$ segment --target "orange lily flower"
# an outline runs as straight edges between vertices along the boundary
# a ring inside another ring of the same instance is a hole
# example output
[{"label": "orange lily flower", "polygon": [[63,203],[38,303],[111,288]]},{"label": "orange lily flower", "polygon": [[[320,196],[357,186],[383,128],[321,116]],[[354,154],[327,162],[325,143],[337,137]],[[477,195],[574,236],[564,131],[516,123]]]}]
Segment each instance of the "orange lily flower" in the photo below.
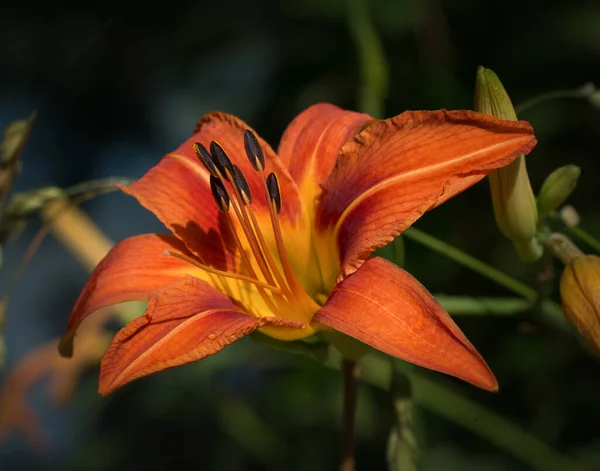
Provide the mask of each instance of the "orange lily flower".
[{"label": "orange lily flower", "polygon": [[70,355],[74,333],[84,318],[102,307],[130,300],[148,300],[147,312],[118,331],[101,363],[99,393],[106,394],[134,379],[206,357],[256,330],[281,340],[300,340],[321,331],[339,331],[390,355],[462,379],[487,390],[497,390],[497,381],[484,360],[432,295],[410,274],[382,258],[370,258],[373,250],[393,240],[423,214],[482,179],[489,172],[530,151],[536,143],[529,123],[505,121],[470,111],[409,111],[388,120],[374,120],[368,115],[344,110],[329,104],[317,104],[298,115],[284,133],[277,154],[243,122],[233,116],[219,112],[207,114],[197,124],[194,135],[131,186],[120,188],[157,216],[173,233],[134,236],[117,244],[95,270],[74,307],[60,350]]}]

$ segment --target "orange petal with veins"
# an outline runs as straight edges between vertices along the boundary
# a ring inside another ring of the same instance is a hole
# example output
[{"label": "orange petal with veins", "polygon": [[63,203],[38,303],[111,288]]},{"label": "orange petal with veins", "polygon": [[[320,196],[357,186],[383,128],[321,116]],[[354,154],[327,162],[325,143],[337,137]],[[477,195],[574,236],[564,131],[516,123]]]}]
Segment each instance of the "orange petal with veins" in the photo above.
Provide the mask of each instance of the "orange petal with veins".
[{"label": "orange petal with veins", "polygon": [[202,280],[188,276],[183,279],[155,291],[150,298],[147,313],[131,322],[118,332],[103,359],[101,365],[99,392],[104,395],[133,380],[156,372],[202,359],[219,351],[228,345],[262,327],[269,325],[284,328],[302,328],[305,324],[272,317],[252,317],[244,313],[227,297]]},{"label": "orange petal with veins", "polygon": [[321,103],[310,107],[298,115],[285,130],[278,149],[278,154],[291,176],[298,185],[307,208],[313,208],[316,198],[321,192],[320,184],[325,181],[333,169],[340,149],[366,122],[371,120],[370,115],[344,110],[331,104]]},{"label": "orange petal with veins", "polygon": [[494,391],[499,388],[496,379],[484,360],[447,313],[426,289],[411,275],[390,262],[380,258],[373,258],[368,260],[353,274],[337,285],[324,306],[315,314],[313,321],[340,331],[390,355],[421,366],[457,377],[486,390]]},{"label": "orange petal with veins", "polygon": [[71,357],[73,350],[73,340],[76,330],[85,318],[100,308],[127,301],[146,301],[150,293],[158,288],[184,276],[193,268],[190,264],[174,257],[165,255],[165,249],[190,255],[181,241],[171,234],[146,234],[128,238],[115,245],[95,269],[80,295],[69,317],[66,334],[61,340],[59,347],[61,355]]},{"label": "orange petal with veins", "polygon": [[[239,166],[247,180],[253,196],[253,208],[256,213],[269,214],[260,174],[252,166],[245,153],[243,133],[247,129],[251,129],[247,124],[235,117],[226,113],[214,112],[206,115],[199,121],[193,135],[173,152],[167,155],[139,180],[127,187],[121,187],[122,191],[136,198],[144,207],[152,212],[187,245],[192,252],[201,254],[204,245],[216,238],[209,233],[221,234],[231,248],[231,237],[222,215],[213,200],[209,180],[209,174],[194,153],[193,144],[199,142],[209,149],[211,141],[216,141],[221,145],[234,165]],[[257,136],[265,157],[265,175],[272,171],[277,173],[283,197],[280,217],[284,223],[288,222],[295,226],[303,215],[303,211],[298,189],[279,159],[269,145]]]},{"label": "orange petal with veins", "polygon": [[318,209],[317,224],[322,234],[332,231],[340,247],[341,276],[347,276],[357,269],[375,248],[385,245],[407,228],[426,211],[438,205],[477,182],[493,170],[506,165],[519,155],[528,153],[536,143],[531,126],[525,122],[503,121],[493,117],[469,111],[452,111],[441,110],[407,112],[390,119],[371,124],[342,148],[334,170],[324,186],[324,193]]}]

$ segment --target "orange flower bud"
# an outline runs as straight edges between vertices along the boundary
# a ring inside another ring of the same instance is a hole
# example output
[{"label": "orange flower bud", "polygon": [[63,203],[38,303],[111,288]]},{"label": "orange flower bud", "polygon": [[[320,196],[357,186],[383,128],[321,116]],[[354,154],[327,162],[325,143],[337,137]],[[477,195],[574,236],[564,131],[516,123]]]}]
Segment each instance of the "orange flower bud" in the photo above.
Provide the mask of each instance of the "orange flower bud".
[{"label": "orange flower bud", "polygon": [[600,356],[600,257],[595,255],[583,255],[572,259],[563,272],[560,283],[560,290],[564,311],[569,320],[577,329],[591,348]]}]

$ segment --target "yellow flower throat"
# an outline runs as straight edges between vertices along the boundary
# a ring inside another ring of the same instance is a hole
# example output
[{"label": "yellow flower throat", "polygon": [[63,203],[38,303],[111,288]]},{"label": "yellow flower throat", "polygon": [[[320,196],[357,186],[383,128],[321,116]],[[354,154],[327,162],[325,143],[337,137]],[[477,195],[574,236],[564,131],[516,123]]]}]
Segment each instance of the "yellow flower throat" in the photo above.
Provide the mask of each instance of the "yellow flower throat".
[{"label": "yellow flower throat", "polygon": [[249,312],[260,317],[268,315],[304,323],[305,327],[301,329],[280,329],[266,328],[265,333],[284,340],[290,340],[307,337],[315,332],[310,326],[311,318],[320,306],[309,296],[293,271],[284,243],[279,222],[279,213],[281,209],[281,195],[277,175],[272,172],[265,177],[265,163],[262,150],[255,135],[247,129],[244,133],[244,143],[247,156],[256,172],[260,174],[268,209],[276,250],[275,254],[270,249],[252,207],[252,195],[247,180],[239,167],[233,164],[221,146],[215,141],[210,142],[210,152],[200,143],[194,143],[194,150],[199,160],[210,174],[210,186],[214,201],[223,215],[236,247],[241,257],[241,269],[231,272],[216,269],[188,256],[173,252],[167,254],[184,260],[205,271],[225,278],[234,279],[254,286],[270,312],[257,312],[250,306],[245,306]]}]

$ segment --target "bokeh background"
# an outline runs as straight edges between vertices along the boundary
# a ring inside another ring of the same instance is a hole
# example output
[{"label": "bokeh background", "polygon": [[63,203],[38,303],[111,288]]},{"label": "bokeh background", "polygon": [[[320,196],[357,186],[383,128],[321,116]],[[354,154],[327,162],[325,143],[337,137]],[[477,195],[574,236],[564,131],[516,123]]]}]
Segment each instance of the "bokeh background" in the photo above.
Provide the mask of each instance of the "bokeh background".
[{"label": "bokeh background", "polygon": [[[189,135],[199,117],[213,109],[233,113],[248,122],[275,147],[287,123],[304,108],[321,100],[357,109],[364,84],[353,19],[360,4],[342,0],[185,1],[157,3],[123,0],[84,2],[75,7],[63,0],[39,5],[16,1],[0,15],[0,127],[38,110],[38,120],[24,155],[24,169],[14,191],[49,185],[67,186],[91,179],[114,176],[137,178]],[[276,470],[332,470],[338,467],[341,402],[340,375],[305,357],[270,350],[247,339],[210,359],[137,381],[104,399],[97,395],[97,367],[87,370],[69,404],[58,408],[49,403],[44,382],[31,390],[29,398],[51,442],[35,454],[16,433],[0,444],[0,470]],[[407,109],[472,108],[475,68],[481,64],[496,71],[516,104],[550,90],[574,89],[590,81],[600,85],[600,3],[594,1],[371,0],[365,9],[380,39],[387,63],[388,83],[381,115],[393,116]],[[575,336],[560,332],[526,314],[510,317],[461,316],[457,321],[490,364],[501,384],[500,394],[489,394],[434,373],[424,374],[527,430],[558,452],[579,459],[591,470],[600,468],[600,365]],[[11,294],[6,325],[7,359],[0,380],[28,350],[62,333],[71,308],[88,274],[53,238],[46,239]],[[533,124],[540,142],[527,161],[534,190],[552,169],[570,162],[582,168],[580,183],[570,202],[579,210],[584,228],[600,236],[598,197],[600,110],[581,98],[549,101],[521,115]],[[539,267],[523,265],[495,227],[486,181],[420,219],[417,226],[535,286]],[[415,423],[423,470],[532,470],[519,458],[435,412],[416,406]],[[406,266],[434,293],[498,297],[508,292],[455,263],[410,241],[406,241]],[[361,385],[357,432],[357,470],[386,470],[385,451],[391,424],[391,400],[381,391]],[[110,194],[86,203],[83,207],[113,240],[162,229],[155,217],[124,195]],[[21,237],[5,248],[1,276],[3,288],[41,224],[33,220]]]}]

